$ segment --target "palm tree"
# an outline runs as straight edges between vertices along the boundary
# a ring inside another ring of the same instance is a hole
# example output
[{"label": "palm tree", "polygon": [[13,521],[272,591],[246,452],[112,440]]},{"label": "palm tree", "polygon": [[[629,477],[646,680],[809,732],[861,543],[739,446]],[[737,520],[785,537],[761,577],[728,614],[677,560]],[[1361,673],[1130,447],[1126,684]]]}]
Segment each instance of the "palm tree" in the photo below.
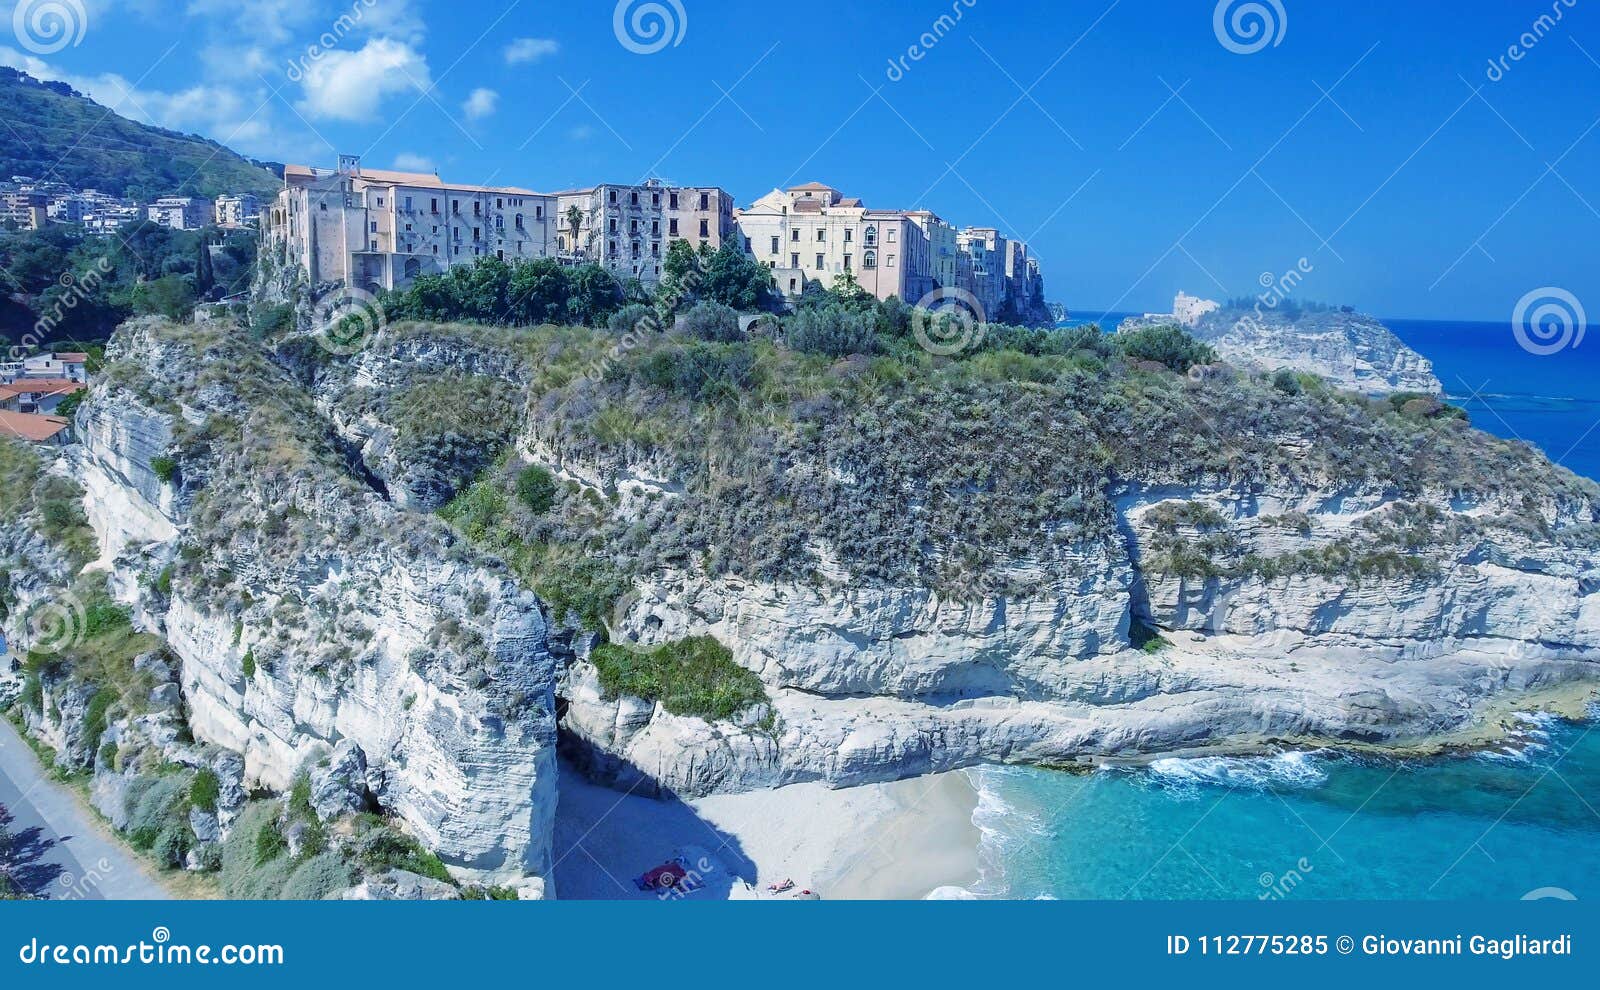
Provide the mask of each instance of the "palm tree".
[{"label": "palm tree", "polygon": [[572,251],[575,257],[578,251],[579,238],[583,214],[576,204],[568,207],[565,218],[571,229],[571,241]]}]

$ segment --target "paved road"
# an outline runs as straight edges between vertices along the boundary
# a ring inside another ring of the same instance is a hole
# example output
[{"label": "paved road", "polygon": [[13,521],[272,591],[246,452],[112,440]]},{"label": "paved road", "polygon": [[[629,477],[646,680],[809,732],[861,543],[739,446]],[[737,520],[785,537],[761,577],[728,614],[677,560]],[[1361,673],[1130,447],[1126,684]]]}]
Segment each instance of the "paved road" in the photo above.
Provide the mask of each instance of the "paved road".
[{"label": "paved road", "polygon": [[68,788],[48,778],[34,754],[7,719],[0,717],[0,807],[11,820],[0,822],[14,838],[8,864],[15,880],[30,891],[54,899],[168,899],[171,895],[153,880],[144,864],[105,832]]}]

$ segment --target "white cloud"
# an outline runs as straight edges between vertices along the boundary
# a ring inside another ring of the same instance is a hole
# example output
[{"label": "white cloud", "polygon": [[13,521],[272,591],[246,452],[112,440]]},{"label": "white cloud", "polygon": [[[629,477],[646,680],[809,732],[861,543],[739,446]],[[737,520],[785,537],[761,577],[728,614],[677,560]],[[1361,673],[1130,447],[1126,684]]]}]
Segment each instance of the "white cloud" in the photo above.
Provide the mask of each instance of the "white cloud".
[{"label": "white cloud", "polygon": [[436,173],[437,167],[433,160],[425,156],[409,152],[403,152],[396,156],[393,166],[395,170],[408,172],[423,173]]},{"label": "white cloud", "polygon": [[303,79],[304,98],[300,104],[302,110],[314,118],[369,122],[375,118],[385,98],[396,93],[427,90],[432,85],[426,58],[408,44],[385,38],[370,41],[355,52],[332,51],[308,66]]},{"label": "white cloud", "polygon": [[531,38],[518,38],[505,48],[504,55],[506,62],[511,65],[530,63],[557,53],[560,48],[559,43],[553,39]]},{"label": "white cloud", "polygon": [[420,45],[425,35],[425,25],[420,14],[413,8],[413,0],[355,0],[349,10],[360,12],[359,28],[374,37],[383,36],[400,39],[414,45]]},{"label": "white cloud", "polygon": [[485,88],[474,89],[462,106],[463,113],[471,120],[478,120],[493,114],[497,106],[499,94],[493,90]]}]

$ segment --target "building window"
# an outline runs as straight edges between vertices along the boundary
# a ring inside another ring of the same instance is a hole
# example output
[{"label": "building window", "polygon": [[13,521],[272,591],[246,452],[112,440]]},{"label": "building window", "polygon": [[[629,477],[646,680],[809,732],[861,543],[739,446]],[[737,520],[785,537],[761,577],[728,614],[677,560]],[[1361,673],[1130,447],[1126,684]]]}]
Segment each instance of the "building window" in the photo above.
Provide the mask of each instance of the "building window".
[{"label": "building window", "polygon": [[853,240],[853,229],[849,228],[845,228],[843,235],[844,243],[851,243]]},{"label": "building window", "polygon": [[791,232],[791,242],[799,242],[801,239],[801,232],[798,228]]},{"label": "building window", "polygon": [[887,229],[886,236],[887,242],[892,244],[897,242],[897,235],[898,231],[893,228]]},{"label": "building window", "polygon": [[412,196],[406,196],[404,199],[404,209],[408,212],[412,211],[413,207]]},{"label": "building window", "polygon": [[826,229],[819,227],[816,232],[816,239],[819,243],[826,241]]},{"label": "building window", "polygon": [[376,233],[378,230],[378,225],[376,221],[374,221],[369,224],[369,233]]},{"label": "building window", "polygon": [[433,198],[431,201],[431,211],[434,215],[439,213],[439,202],[437,198]]},{"label": "building window", "polygon": [[676,210],[679,208],[679,200],[677,192],[669,193],[669,205],[671,209]]},{"label": "building window", "polygon": [[536,206],[535,219],[543,219],[543,210],[542,206]]},{"label": "building window", "polygon": [[863,265],[864,269],[876,269],[877,265],[877,256],[875,251],[869,250],[864,253],[863,260]]},{"label": "building window", "polygon": [[504,201],[500,198],[496,198],[496,205],[497,209],[504,209]]},{"label": "building window", "polygon": [[614,189],[609,191],[609,202],[614,205],[617,201],[617,193]]},{"label": "building window", "polygon": [[609,232],[613,234],[617,233],[618,229],[618,220],[612,217],[609,221]]},{"label": "building window", "polygon": [[865,243],[869,246],[875,246],[877,241],[877,230],[875,226],[868,226],[864,232]]},{"label": "building window", "polygon": [[674,218],[669,221],[669,234],[676,237],[679,233],[679,223],[678,219]]},{"label": "building window", "polygon": [[517,214],[515,218],[515,226],[518,230],[522,230],[524,227],[524,218],[522,214]]},{"label": "building window", "polygon": [[639,205],[639,194],[635,191],[630,194],[630,205],[635,206]]},{"label": "building window", "polygon": [[660,194],[655,192],[652,196],[652,207],[660,207]]},{"label": "building window", "polygon": [[700,193],[700,209],[703,211],[709,209],[709,197],[707,193]]},{"label": "building window", "polygon": [[800,255],[797,253],[792,253],[790,257],[790,268],[800,268]]},{"label": "building window", "polygon": [[822,252],[815,255],[816,261],[815,267],[820,271],[825,268],[825,256]]},{"label": "building window", "polygon": [[651,229],[652,236],[660,236],[660,220],[653,220],[652,223],[652,231]]},{"label": "building window", "polygon": [[846,253],[843,257],[843,264],[844,270],[848,272],[852,270],[852,256]]},{"label": "building window", "polygon": [[891,269],[896,267],[896,255],[892,254],[888,254],[886,257],[886,267]]},{"label": "building window", "polygon": [[774,234],[771,238],[771,254],[776,255],[780,252],[780,238]]},{"label": "building window", "polygon": [[706,239],[709,235],[709,221],[702,219],[700,222],[700,232],[699,236]]}]

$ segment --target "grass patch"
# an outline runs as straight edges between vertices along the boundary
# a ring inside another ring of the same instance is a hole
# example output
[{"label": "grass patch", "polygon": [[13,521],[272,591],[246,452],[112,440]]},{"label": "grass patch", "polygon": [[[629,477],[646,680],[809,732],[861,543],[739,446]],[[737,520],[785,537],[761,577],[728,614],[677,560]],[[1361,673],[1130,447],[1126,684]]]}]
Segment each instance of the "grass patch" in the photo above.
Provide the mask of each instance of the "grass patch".
[{"label": "grass patch", "polygon": [[627,695],[661,703],[672,714],[715,721],[729,719],[755,705],[770,701],[757,675],[734,663],[730,651],[713,637],[701,636],[665,644],[646,650],[606,643],[593,649],[590,659],[598,670],[601,687],[608,697]]}]

